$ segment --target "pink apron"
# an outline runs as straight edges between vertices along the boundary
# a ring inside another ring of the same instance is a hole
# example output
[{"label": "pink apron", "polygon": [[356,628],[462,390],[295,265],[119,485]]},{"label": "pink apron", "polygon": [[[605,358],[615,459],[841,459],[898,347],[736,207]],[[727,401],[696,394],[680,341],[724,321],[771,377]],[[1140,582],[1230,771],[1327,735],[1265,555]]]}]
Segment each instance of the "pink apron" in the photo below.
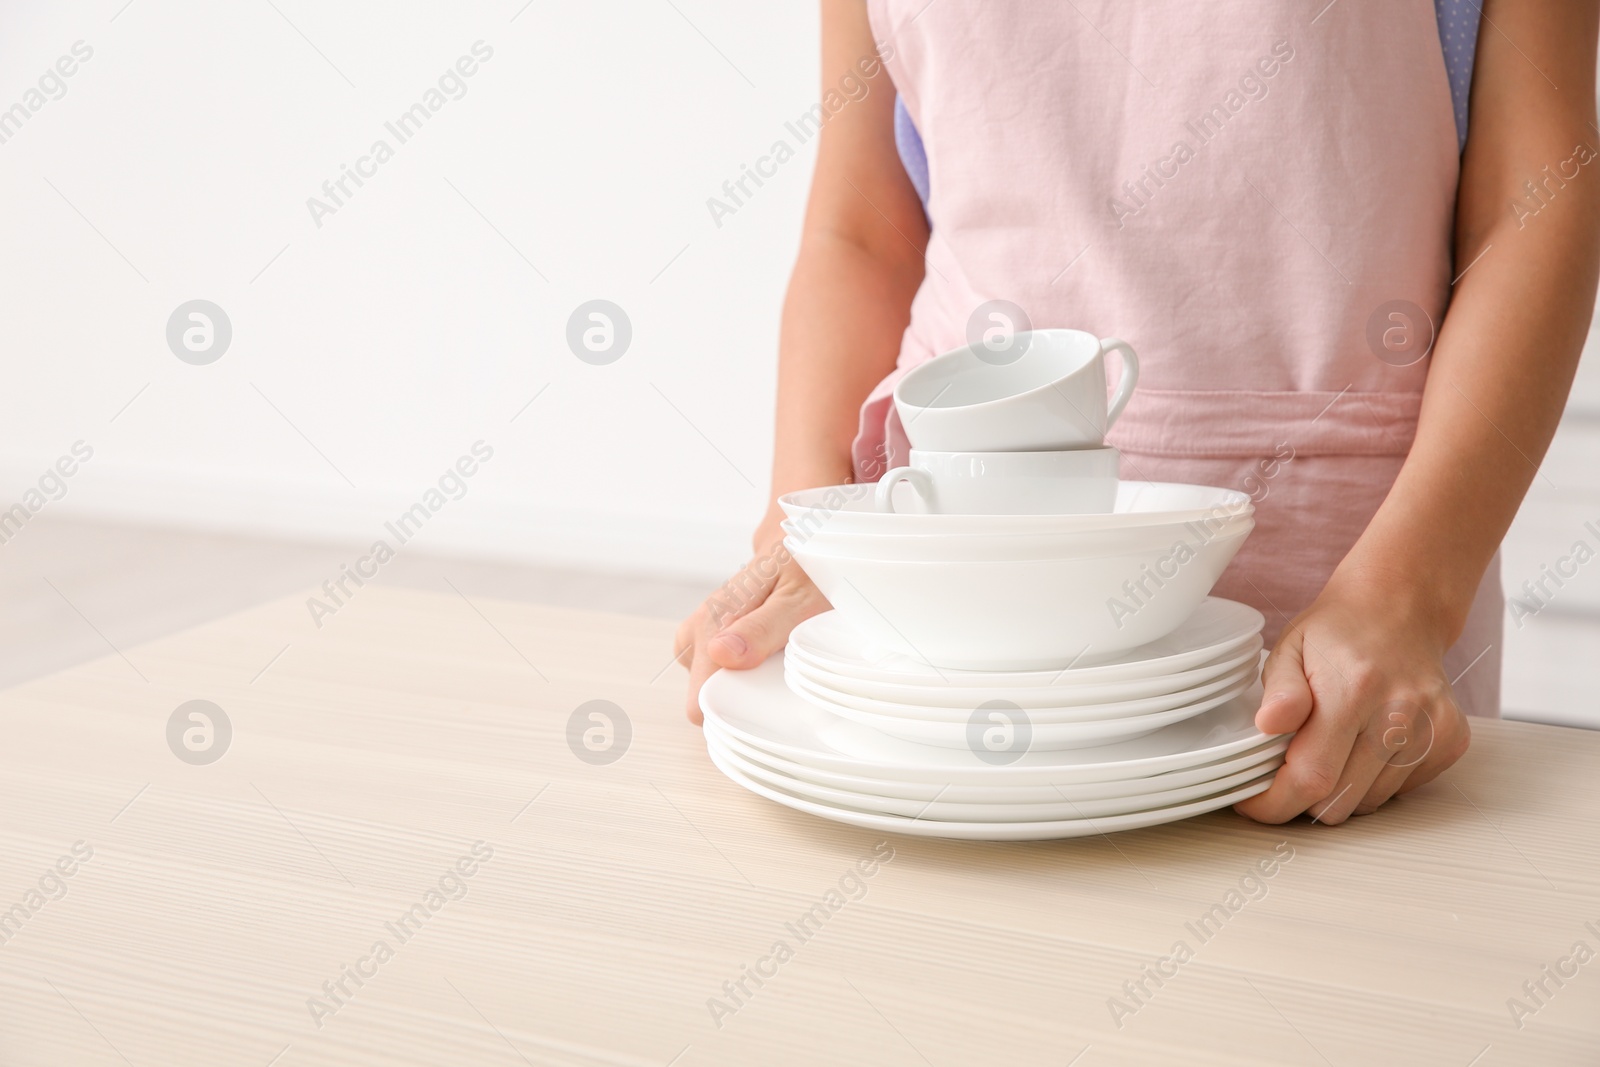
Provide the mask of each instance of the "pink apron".
[{"label": "pink apron", "polygon": [[[1264,611],[1270,639],[1311,602],[1381,504],[1413,440],[1428,360],[1405,365],[1376,339],[1395,324],[1385,306],[1403,300],[1441,323],[1452,279],[1452,226],[1459,166],[1457,129],[1431,0],[1345,0],[1323,11],[1266,0],[1150,4],[1089,0],[1053,5],[1027,0],[868,0],[873,32],[928,155],[932,239],[896,370],[867,399],[854,452],[858,480],[870,481],[906,459],[907,445],[889,394],[905,369],[966,343],[968,318],[986,301],[1003,299],[1021,307],[1034,327],[1073,327],[1127,339],[1141,355],[1141,384],[1109,440],[1124,452],[1124,477],[1236,487],[1257,500],[1257,528],[1215,591]],[[1461,705],[1472,715],[1499,715],[1501,597],[1497,559],[1478,591],[1467,627],[1445,662]]]}]

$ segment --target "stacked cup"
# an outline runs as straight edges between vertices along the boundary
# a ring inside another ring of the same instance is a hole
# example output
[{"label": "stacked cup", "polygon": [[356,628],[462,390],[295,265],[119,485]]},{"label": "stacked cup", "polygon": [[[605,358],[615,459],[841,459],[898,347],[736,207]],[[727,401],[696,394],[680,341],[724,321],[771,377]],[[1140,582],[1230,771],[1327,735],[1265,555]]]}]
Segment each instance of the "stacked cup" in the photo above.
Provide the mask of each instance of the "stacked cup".
[{"label": "stacked cup", "polygon": [[[907,438],[911,443],[910,466],[892,469],[879,483],[878,503],[893,511],[895,486],[908,481],[929,511],[947,514],[1067,514],[1111,511],[1116,495],[1119,453],[1104,444],[1106,433],[1120,415],[1137,387],[1139,367],[1135,351],[1124,341],[1066,328],[1015,333],[998,349],[976,343],[942,356],[910,371],[895,388],[894,401]],[[1106,355],[1114,351],[1121,355],[1121,374],[1115,396],[1107,401]]]},{"label": "stacked cup", "polygon": [[[1246,494],[1224,489],[1118,480],[1118,451],[1104,444],[1106,432],[1127,405],[1138,381],[1138,358],[1129,344],[1074,329],[1017,332],[1002,352],[975,343],[942,355],[910,371],[896,386],[894,401],[911,446],[910,466],[893,469],[865,497],[842,491],[838,507],[827,508],[828,488],[784,496],[786,545],[837,611],[874,645],[938,667],[964,671],[1060,670],[1165,638],[1196,610],[1253,527],[1253,510]],[[1108,400],[1107,355],[1119,353],[1123,372]]]}]

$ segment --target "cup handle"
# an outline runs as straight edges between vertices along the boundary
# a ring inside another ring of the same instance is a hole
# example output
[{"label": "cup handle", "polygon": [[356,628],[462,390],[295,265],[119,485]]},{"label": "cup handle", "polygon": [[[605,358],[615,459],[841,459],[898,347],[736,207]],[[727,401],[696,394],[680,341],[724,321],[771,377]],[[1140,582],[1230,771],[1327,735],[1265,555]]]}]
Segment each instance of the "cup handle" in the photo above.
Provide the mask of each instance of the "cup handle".
[{"label": "cup handle", "polygon": [[1127,342],[1117,338],[1103,338],[1100,343],[1102,353],[1114,350],[1120,352],[1122,357],[1122,370],[1116,392],[1108,410],[1106,427],[1108,431],[1123,411],[1132,396],[1139,377],[1139,365],[1136,353]]},{"label": "cup handle", "polygon": [[933,491],[931,479],[925,471],[909,467],[899,467],[891,470],[882,476],[877,484],[876,497],[877,511],[894,513],[893,490],[900,481],[909,481],[915,491],[931,508]]}]

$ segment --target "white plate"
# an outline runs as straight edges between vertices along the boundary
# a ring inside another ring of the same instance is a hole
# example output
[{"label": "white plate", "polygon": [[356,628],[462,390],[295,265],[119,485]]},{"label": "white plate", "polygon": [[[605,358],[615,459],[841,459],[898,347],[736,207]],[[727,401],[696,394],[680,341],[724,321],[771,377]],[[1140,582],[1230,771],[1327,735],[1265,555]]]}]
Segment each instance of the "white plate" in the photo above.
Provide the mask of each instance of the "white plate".
[{"label": "white plate", "polygon": [[1263,646],[1258,636],[1252,636],[1246,643],[1199,667],[1148,678],[1096,683],[1072,683],[1049,686],[1017,686],[931,685],[876,681],[836,673],[817,664],[792,647],[786,660],[787,670],[824,691],[899,704],[968,709],[990,700],[1005,699],[1027,709],[1059,709],[1091,704],[1104,704],[1170,695],[1196,687],[1221,677],[1255,658]]},{"label": "white plate", "polygon": [[1188,706],[1224,690],[1258,670],[1259,658],[1252,656],[1241,660],[1226,672],[1213,675],[1206,681],[1175,692],[1134,699],[1117,698],[1100,703],[1036,706],[1024,706],[1010,697],[1009,690],[1001,689],[975,693],[970,701],[959,706],[929,705],[913,700],[878,700],[843,692],[812,680],[804,670],[786,662],[786,680],[803,695],[816,694],[831,707],[841,706],[875,715],[917,719],[925,722],[965,723],[979,705],[998,701],[1021,708],[1033,724],[1093,722],[1144,716]]},{"label": "white plate", "polygon": [[1094,800],[1073,800],[1057,795],[1053,802],[1009,803],[980,803],[953,801],[942,797],[931,801],[910,801],[821,786],[785,775],[720,744],[715,734],[707,735],[708,750],[712,750],[750,778],[786,792],[830,806],[894,816],[952,822],[1039,822],[1072,819],[1102,818],[1187,803],[1255,781],[1282,764],[1281,756],[1223,777],[1191,785],[1123,797]]},{"label": "white plate", "polygon": [[1271,786],[1271,775],[1226,793],[1167,808],[1100,818],[1035,822],[985,823],[945,822],[875,814],[824,805],[755,781],[736,769],[715,750],[709,750],[712,761],[730,780],[761,796],[797,810],[853,826],[914,836],[975,840],[1016,841],[1073,838],[1148,827],[1173,822],[1229,806],[1264,791]]},{"label": "white plate", "polygon": [[700,709],[716,726],[755,747],[813,767],[898,781],[944,784],[1038,785],[1122,780],[1198,766],[1234,756],[1273,740],[1253,726],[1261,695],[1259,685],[1206,713],[1135,740],[1081,751],[1030,751],[1004,766],[989,763],[968,750],[946,749],[903,741],[831,714],[792,693],[784,681],[783,655],[778,653],[756,668],[742,671],[719,670],[709,678],[700,692]]},{"label": "white plate", "polygon": [[[1259,673],[1253,665],[1230,676],[1226,689],[1177,708],[1127,717],[1065,722],[1040,722],[1029,713],[1016,710],[1003,717],[991,712],[982,721],[999,726],[1008,719],[1015,729],[1016,718],[1023,714],[1031,737],[1026,746],[1035,752],[1100,746],[1149,735],[1165,727],[1197,716],[1236,697],[1253,686]],[[788,680],[790,689],[834,714],[902,740],[950,749],[968,749],[974,742],[973,713],[956,721],[936,721],[896,715],[875,714],[833,700],[796,680]],[[981,737],[991,726],[976,727]]]},{"label": "white plate", "polygon": [[1068,782],[1040,785],[974,785],[919,783],[869,777],[807,766],[761,750],[724,731],[709,719],[704,727],[706,735],[723,748],[802,781],[858,793],[924,803],[934,800],[969,803],[1050,803],[1064,799],[1076,801],[1108,799],[1140,795],[1213,781],[1242,770],[1277,760],[1288,748],[1290,736],[1273,739],[1264,745],[1220,761],[1151,776],[1099,782]]},{"label": "white plate", "polygon": [[880,681],[949,686],[1050,686],[1099,683],[1162,676],[1197,667],[1240,647],[1259,634],[1266,622],[1260,612],[1244,604],[1209,596],[1180,626],[1167,636],[1112,658],[1098,659],[1090,657],[1067,669],[1020,671],[966,671],[932,667],[913,658],[874,646],[836,611],[825,612],[799,624],[790,635],[789,644],[799,655],[834,673]]}]

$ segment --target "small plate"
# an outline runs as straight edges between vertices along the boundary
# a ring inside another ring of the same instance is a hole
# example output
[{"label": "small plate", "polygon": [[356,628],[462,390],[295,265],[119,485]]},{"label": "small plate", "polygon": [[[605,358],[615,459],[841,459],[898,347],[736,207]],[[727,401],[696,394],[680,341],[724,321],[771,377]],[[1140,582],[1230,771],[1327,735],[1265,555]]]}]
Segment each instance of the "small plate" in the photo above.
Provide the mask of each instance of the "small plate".
[{"label": "small plate", "polygon": [[808,696],[814,694],[831,708],[842,707],[879,716],[915,719],[927,722],[966,723],[975,709],[987,703],[998,702],[1024,710],[1032,723],[1081,723],[1140,717],[1190,706],[1205,698],[1232,687],[1242,678],[1253,677],[1259,673],[1258,649],[1257,656],[1245,657],[1228,670],[1191,687],[1154,696],[1129,699],[1118,698],[1099,703],[1038,706],[1022,705],[1009,697],[1006,690],[975,691],[971,701],[959,706],[923,704],[914,700],[882,700],[853,695],[816,682],[795,664],[786,662],[786,678],[791,688]]},{"label": "small plate", "polygon": [[[1105,745],[1149,735],[1164,727],[1197,716],[1232,699],[1249,689],[1257,681],[1258,670],[1252,665],[1232,675],[1220,691],[1176,708],[1125,717],[1063,722],[1040,721],[1021,709],[1003,717],[997,712],[986,715],[983,721],[1000,727],[1007,720],[1015,727],[1017,715],[1025,715],[1030,737],[1028,744],[1034,752]],[[864,711],[823,695],[798,681],[790,679],[789,688],[836,715],[905,741],[951,749],[969,749],[974,729],[970,720],[983,709],[978,708],[959,720],[923,720],[910,715],[888,715]]]},{"label": "small plate", "polygon": [[1165,637],[1109,659],[1087,658],[1065,670],[977,671],[936,668],[895,652],[869,647],[869,642],[837,611],[828,611],[804,621],[790,634],[789,644],[801,657],[834,673],[871,680],[913,684],[980,687],[1023,686],[1027,687],[1090,684],[1164,676],[1201,666],[1243,645],[1261,632],[1266,621],[1259,611],[1244,604],[1208,596],[1181,626]]},{"label": "small plate", "polygon": [[870,680],[832,672],[792,647],[786,661],[788,671],[825,690],[849,696],[924,707],[971,708],[985,701],[1003,699],[1028,709],[1043,708],[1056,709],[1168,696],[1213,681],[1252,660],[1263,647],[1259,636],[1255,636],[1216,659],[1192,669],[1146,678],[1094,683],[1076,682],[1047,686],[987,686],[890,682]]}]

